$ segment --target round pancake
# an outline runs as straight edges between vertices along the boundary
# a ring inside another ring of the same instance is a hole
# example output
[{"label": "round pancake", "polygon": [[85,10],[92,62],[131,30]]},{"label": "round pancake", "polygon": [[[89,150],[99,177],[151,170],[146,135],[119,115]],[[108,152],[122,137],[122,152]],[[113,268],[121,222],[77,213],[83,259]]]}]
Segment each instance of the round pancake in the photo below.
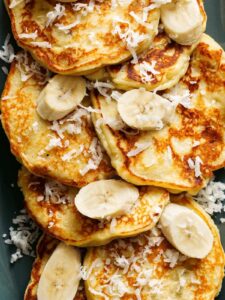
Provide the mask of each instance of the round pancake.
[{"label": "round pancake", "polygon": [[[188,70],[176,86],[161,93],[174,103],[178,103],[172,121],[161,130],[153,131],[127,132],[113,129],[105,124],[101,113],[93,113],[93,120],[100,139],[111,159],[112,164],[122,178],[136,185],[149,185],[158,186],[178,191],[187,191],[195,193],[204,186],[215,170],[225,167],[225,101],[225,54],[221,47],[209,36],[204,35],[193,53]],[[95,91],[92,95],[92,101],[95,108],[101,109],[103,113],[112,112],[117,109],[115,101],[107,101]],[[147,144],[146,149],[134,156],[129,156],[129,152],[135,148],[137,144]]]},{"label": "round pancake", "polygon": [[[127,49],[130,47],[138,53],[142,52],[148,48],[157,32],[160,14],[159,9],[150,10],[147,14],[146,24],[141,24],[134,19],[130,14],[132,11],[138,18],[142,19],[143,8],[150,6],[151,0],[142,0],[118,1],[118,4],[112,5],[111,0],[100,1],[84,0],[80,2],[61,4],[60,9],[54,9],[56,4],[55,1],[41,0],[32,0],[28,2],[23,1],[15,6],[10,8],[11,0],[5,0],[11,21],[13,34],[18,44],[23,48],[29,51],[42,64],[54,72],[65,74],[84,74],[89,73],[100,67],[121,62],[131,57],[131,52]],[[58,18],[51,18],[52,22],[47,27],[49,19],[46,14],[54,12]],[[28,34],[37,32],[32,38]],[[58,10],[62,12],[57,13]]]},{"label": "round pancake", "polygon": [[55,182],[46,181],[31,174],[23,168],[19,173],[19,185],[24,195],[25,205],[29,214],[44,231],[54,237],[63,241],[68,244],[78,246],[93,246],[105,244],[118,237],[123,237],[132,236],[150,229],[155,226],[161,214],[162,210],[169,200],[169,196],[168,192],[162,189],[147,187],[139,188],[139,199],[131,211],[119,217],[116,217],[111,220],[99,221],[86,217],[79,213],[74,204],[74,198],[78,190],[67,186],[60,185]]},{"label": "round pancake", "polygon": [[182,195],[173,198],[172,201],[185,206],[195,211],[207,224],[213,233],[214,239],[213,248],[206,258],[201,260],[186,257],[175,250],[163,236],[161,232],[157,227],[150,231],[137,237],[124,240],[118,240],[104,246],[89,249],[85,258],[84,265],[90,273],[85,285],[86,293],[89,300],[112,299],[130,299],[159,300],[163,299],[170,300],[213,300],[220,290],[224,273],[225,258],[219,235],[218,230],[213,221],[193,200],[186,196]]},{"label": "round pancake", "polygon": [[[30,282],[29,282],[25,292],[24,299],[25,300],[37,300],[37,289],[39,282],[41,276],[45,266],[51,255],[60,241],[57,240],[47,235],[43,235],[40,239],[37,246],[36,251],[36,258],[33,264],[31,274]],[[76,295],[73,300],[85,300],[87,299],[85,293],[83,282],[84,281],[81,281],[78,288]]]},{"label": "round pancake", "polygon": [[[2,122],[5,131],[9,139],[12,153],[33,173],[42,176],[46,176],[57,180],[65,184],[77,186],[83,186],[90,182],[104,178],[110,178],[114,173],[107,156],[101,147],[92,124],[89,112],[80,107],[63,119],[59,121],[49,122],[42,119],[36,112],[36,100],[39,94],[44,87],[44,83],[46,79],[44,72],[31,58],[24,53],[21,53],[18,60],[12,64],[4,89],[1,102]],[[87,106],[89,100],[86,98]]]},{"label": "round pancake", "polygon": [[[108,67],[108,71],[116,88],[124,90],[130,90],[130,89],[143,87],[150,91],[157,89],[158,90],[162,90],[167,89],[175,85],[186,72],[189,65],[190,56],[193,51],[195,46],[183,46],[171,41],[165,33],[160,33],[155,38],[151,47],[139,56],[138,63],[134,64],[130,62],[126,62],[122,64]],[[145,65],[153,67],[153,73],[150,71],[146,71]]]}]

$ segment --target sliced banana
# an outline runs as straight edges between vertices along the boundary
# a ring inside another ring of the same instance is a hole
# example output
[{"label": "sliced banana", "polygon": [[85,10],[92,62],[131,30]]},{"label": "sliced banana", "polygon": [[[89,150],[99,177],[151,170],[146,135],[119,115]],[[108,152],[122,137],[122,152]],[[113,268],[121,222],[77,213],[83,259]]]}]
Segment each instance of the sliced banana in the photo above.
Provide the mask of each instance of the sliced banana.
[{"label": "sliced banana", "polygon": [[79,284],[80,280],[80,276],[81,256],[79,250],[71,246],[69,246],[61,242],[56,248],[49,259],[44,269],[39,282],[37,290],[37,300],[60,300],[64,299],[69,300],[73,300],[76,294]]},{"label": "sliced banana", "polygon": [[209,228],[200,216],[190,209],[181,205],[170,203],[164,210],[160,218],[160,223],[162,231],[165,236],[170,243],[183,254],[190,257],[195,258],[201,259],[207,256],[211,250],[213,245],[213,236]]},{"label": "sliced banana", "polygon": [[128,183],[121,180],[116,180],[113,179],[109,180],[102,180],[91,183],[81,189],[78,193],[75,198],[75,205],[79,212],[84,215],[90,218],[97,219],[103,219],[109,217],[115,217],[123,214],[128,212],[133,206],[139,197],[139,193],[138,189],[134,186]]},{"label": "sliced banana", "polygon": [[55,75],[49,82],[41,92],[37,100],[37,112],[43,119],[51,121],[60,119],[64,117],[75,109],[82,101],[86,94],[86,83],[85,79],[81,77],[77,77],[60,75]]},{"label": "sliced banana", "polygon": [[166,123],[168,123],[171,117],[171,113],[174,108],[170,101],[154,93],[144,90],[146,89],[134,89],[124,93],[119,99],[117,106],[119,113],[123,121],[129,126],[136,129],[143,130],[159,130],[163,128]]},{"label": "sliced banana", "polygon": [[193,44],[199,40],[206,27],[206,18],[198,0],[176,0],[172,2],[161,6],[161,20],[164,26],[165,31],[169,36],[172,39],[178,43],[184,45],[189,45]]}]

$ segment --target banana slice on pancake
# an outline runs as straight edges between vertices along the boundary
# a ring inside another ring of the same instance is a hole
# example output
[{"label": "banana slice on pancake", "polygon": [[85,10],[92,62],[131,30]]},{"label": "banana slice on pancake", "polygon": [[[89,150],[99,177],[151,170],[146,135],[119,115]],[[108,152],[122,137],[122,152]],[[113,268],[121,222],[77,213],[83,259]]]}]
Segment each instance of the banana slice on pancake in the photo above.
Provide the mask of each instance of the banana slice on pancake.
[{"label": "banana slice on pancake", "polygon": [[172,203],[191,210],[207,225],[213,237],[213,244],[211,250],[205,258],[200,259],[192,258],[185,256],[174,248],[167,240],[159,228],[156,227],[149,231],[132,238],[114,241],[107,245],[88,249],[84,262],[86,268],[89,275],[85,283],[85,289],[89,299],[93,299],[97,300],[104,299],[112,300],[119,299],[133,299],[158,300],[163,299],[184,300],[188,299],[193,300],[199,299],[206,300],[212,300],[216,297],[220,290],[224,275],[225,258],[218,230],[212,219],[205,213],[201,207],[188,196],[182,195],[172,197]]},{"label": "banana slice on pancake", "polygon": [[[51,267],[52,272],[50,272],[49,276],[44,283],[46,286],[43,297],[40,297],[40,290],[44,286],[40,287],[41,281],[46,276],[45,271],[49,262],[53,255],[55,256],[54,253],[61,243],[61,242],[47,235],[42,235],[40,239],[36,248],[36,257],[32,267],[31,277],[29,282],[24,296],[24,300],[39,299],[41,300],[46,299],[58,299],[58,293],[66,293],[68,289],[73,291],[73,294],[76,288],[76,284],[72,287],[73,280],[71,280],[77,276],[79,280],[79,285],[76,292],[74,297],[71,299],[75,300],[87,300],[84,288],[83,282],[80,278],[80,268],[76,270],[76,266],[80,265],[79,255],[72,254],[72,260],[69,259],[69,265],[64,263],[64,261],[71,257],[71,252],[68,257],[68,250],[60,250],[64,255],[60,257],[60,259],[54,267],[58,268],[56,274]],[[66,278],[69,270],[72,270],[71,274],[71,278]],[[52,278],[56,284],[51,288]],[[75,252],[80,251],[75,248],[71,247]],[[59,299],[70,299],[66,297],[62,297]],[[54,293],[54,298],[51,298],[53,293]],[[51,295],[49,295],[49,290],[51,291]],[[60,271],[58,267],[62,267]],[[65,272],[61,273],[63,269]],[[74,262],[74,257],[75,259],[75,265]],[[39,297],[38,294],[38,289],[39,291]]]},{"label": "banana slice on pancake", "polygon": [[[12,64],[2,96],[1,106],[2,120],[2,124],[10,143],[12,153],[16,156],[19,161],[35,174],[58,180],[59,182],[70,185],[80,187],[96,180],[112,178],[115,173],[111,166],[108,158],[97,137],[91,120],[90,107],[90,99],[88,96],[83,99],[86,88],[84,79],[80,77],[66,77],[63,75],[56,75],[50,79],[48,72],[44,69],[25,52],[19,52],[15,61]],[[42,117],[53,120],[55,121],[44,120]],[[59,120],[54,120],[66,115],[65,117]],[[43,116],[39,117],[38,111]]]},{"label": "banana slice on pancake", "polygon": [[[75,205],[74,200],[78,193],[78,189],[70,187],[32,175],[23,168],[19,174],[19,185],[22,190],[26,207],[29,213],[41,228],[46,232],[70,245],[81,246],[100,245],[109,243],[110,241],[119,237],[124,237],[133,236],[137,234],[148,230],[155,226],[159,219],[163,209],[169,201],[169,193],[162,189],[149,187],[135,188],[122,182],[128,197],[131,196],[133,199],[129,200],[125,198],[124,192],[118,194],[118,186],[109,188],[107,185],[107,190],[112,192],[116,191],[117,204],[120,198],[124,212],[118,216],[97,220],[86,216],[80,213]],[[85,213],[89,212],[96,213],[91,209],[98,205],[91,204],[89,210],[85,204]],[[100,208],[96,208],[98,215],[102,217],[105,213]],[[136,188],[138,191],[139,197],[134,203],[133,196],[137,196]],[[93,199],[99,201],[96,197],[97,192],[95,188]],[[99,196],[102,196],[102,191],[99,187]],[[133,202],[134,206],[130,207]],[[121,192],[121,185],[119,189]],[[104,191],[106,190],[104,185]]]},{"label": "banana slice on pancake", "polygon": [[143,130],[158,130],[163,128],[166,122],[167,124],[171,118],[171,114],[174,109],[174,107],[171,102],[155,93],[152,93],[143,89],[135,89],[129,91],[125,93],[119,98],[117,106],[120,115],[123,121],[129,126],[136,129]]},{"label": "banana slice on pancake", "polygon": [[47,0],[34,0],[31,6],[27,6],[25,2],[21,2],[17,5],[12,5],[11,0],[4,0],[11,20],[14,25],[12,28],[14,36],[17,42],[23,49],[28,50],[37,61],[50,70],[55,73],[71,75],[86,75],[95,71],[105,66],[119,63],[133,57],[136,61],[138,54],[148,49],[158,31],[158,26],[160,18],[160,8],[148,9],[152,2],[151,0],[113,1],[110,0],[98,1],[85,0],[81,2],[68,3],[57,5],[55,1],[50,2]]},{"label": "banana slice on pancake", "polygon": [[80,280],[80,276],[81,258],[80,250],[73,247],[65,244],[61,242],[57,246],[53,253],[51,255],[41,275],[37,290],[37,300],[59,300],[63,299],[72,300],[75,298],[79,284]]},{"label": "banana slice on pancake", "polygon": [[169,242],[177,249],[183,254],[189,257],[197,258],[201,259],[207,256],[212,249],[213,241],[213,236],[207,224],[203,221],[201,217],[192,210],[181,205],[172,203],[167,205],[162,214],[159,222],[163,233]]},{"label": "banana slice on pancake", "polygon": [[134,186],[124,181],[120,180],[110,179],[112,180],[103,180],[94,182],[89,184],[81,189],[78,193],[75,198],[75,205],[79,212],[84,215],[90,218],[97,219],[101,219],[117,217],[125,214],[129,212],[135,204],[139,197],[139,193],[138,189]]},{"label": "banana slice on pancake", "polygon": [[[135,124],[128,123],[131,127],[126,128],[126,131],[114,128],[104,121],[104,111],[114,111],[116,106],[128,111],[128,107],[117,101],[112,100],[107,102],[105,97],[96,91],[91,92],[93,107],[99,111],[92,113],[92,119],[101,142],[111,159],[111,163],[121,178],[136,185],[150,185],[164,187],[173,192],[182,191],[188,191],[192,194],[196,194],[201,188],[205,186],[215,170],[225,166],[225,134],[224,130],[225,114],[224,96],[225,92],[225,55],[223,49],[210,37],[204,34],[193,52],[187,72],[175,86],[162,92],[156,94],[167,99],[174,107],[174,112],[165,114],[166,118],[171,117],[169,122],[163,121],[162,115],[159,115],[164,125],[160,130],[145,130],[141,125],[137,131],[132,128]],[[136,112],[132,107],[126,117],[133,116]],[[142,100],[138,96],[135,101],[138,107]],[[126,103],[132,100],[127,96]],[[130,91],[121,96],[129,95]],[[152,114],[152,119],[158,115]],[[160,108],[160,113],[164,112]],[[146,109],[144,105],[143,112]]]},{"label": "banana slice on pancake", "polygon": [[61,119],[70,113],[75,110],[75,109],[82,101],[86,95],[86,84],[85,80],[81,77],[66,76],[60,75],[55,75],[48,83],[43,89],[38,97],[37,102],[37,112],[43,119],[51,121]]},{"label": "banana slice on pancake", "polygon": [[164,31],[158,34],[154,39],[151,47],[139,55],[138,60],[136,63],[130,61],[122,63],[118,65],[107,67],[108,72],[111,79],[116,88],[129,91],[128,90],[142,87],[149,91],[160,90],[164,90],[172,87],[177,84],[180,79],[184,76],[188,68],[191,54],[197,45],[197,43],[190,46],[185,46],[178,44],[170,39]]},{"label": "banana slice on pancake", "polygon": [[202,1],[194,0],[176,0],[169,3],[161,6],[161,20],[164,26],[165,31],[169,36],[172,39],[178,43],[184,45],[190,45],[196,43],[200,39],[202,34],[205,30],[206,26],[206,14],[205,14]]}]

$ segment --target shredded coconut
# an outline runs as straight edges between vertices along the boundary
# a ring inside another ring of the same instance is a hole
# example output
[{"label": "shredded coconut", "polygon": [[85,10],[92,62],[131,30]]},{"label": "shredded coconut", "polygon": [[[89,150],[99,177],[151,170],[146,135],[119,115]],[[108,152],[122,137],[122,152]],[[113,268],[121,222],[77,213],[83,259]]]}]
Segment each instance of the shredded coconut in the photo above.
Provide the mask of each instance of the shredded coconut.
[{"label": "shredded coconut", "polygon": [[95,4],[95,0],[90,0],[89,3],[81,3],[77,2],[73,4],[72,5],[74,11],[78,11],[82,14],[81,15],[85,16],[89,13],[90,13],[94,11]]},{"label": "shredded coconut", "polygon": [[17,68],[19,69],[21,76],[21,81],[26,81],[33,76],[37,76],[39,80],[39,84],[44,84],[49,80],[50,76],[50,72],[46,69],[42,68],[37,62],[33,60],[31,62],[29,59],[28,53],[26,52],[22,52],[16,55],[17,64]]},{"label": "shredded coconut", "polygon": [[19,37],[23,39],[31,39],[35,40],[38,36],[37,29],[35,32],[27,33],[23,33],[19,34]]},{"label": "shredded coconut", "polygon": [[137,155],[142,152],[146,149],[150,147],[151,146],[151,142],[145,142],[139,143],[141,142],[136,142],[135,145],[136,148],[129,151],[127,154],[128,157],[132,157]]},{"label": "shredded coconut", "polygon": [[80,24],[80,20],[78,17],[77,20],[76,19],[73,23],[66,25],[58,24],[58,23],[54,25],[58,28],[58,29],[65,32],[66,34],[69,33],[70,30],[75,27],[79,24]]},{"label": "shredded coconut", "polygon": [[200,191],[197,196],[193,198],[204,208],[206,212],[210,214],[219,213],[225,211],[225,206],[224,202],[225,196],[225,183],[221,182],[217,182],[213,180],[208,183],[208,184],[205,188]]},{"label": "shredded coconut", "polygon": [[39,41],[35,42],[30,42],[31,45],[36,46],[42,48],[51,48],[52,46],[49,42],[45,41],[39,42],[41,41],[37,42]]},{"label": "shredded coconut", "polygon": [[48,27],[52,25],[55,21],[60,19],[61,17],[65,15],[65,6],[59,3],[57,3],[52,11],[48,12],[47,15],[46,27]]},{"label": "shredded coconut", "polygon": [[156,69],[155,71],[156,61],[152,61],[151,64],[145,61],[141,63],[140,63],[139,67],[140,69],[140,73],[142,82],[145,83],[152,81],[154,78],[153,79],[152,74],[155,75],[159,74],[160,72],[159,73]]},{"label": "shredded coconut", "polygon": [[17,261],[19,259],[23,257],[23,255],[33,256],[34,258],[35,254],[32,248],[32,247],[35,243],[36,242],[40,232],[38,228],[31,218],[27,215],[26,211],[23,208],[16,217],[12,219],[13,227],[12,225],[9,229],[9,236],[8,238],[6,233],[3,237],[5,240],[3,241],[7,244],[16,246],[16,252],[11,255],[11,259],[10,262],[13,263]]},{"label": "shredded coconut", "polygon": [[187,161],[190,168],[191,169],[193,169],[195,173],[195,176],[196,178],[201,176],[202,172],[201,174],[201,164],[203,163],[200,157],[198,156],[194,159],[196,160],[194,160],[190,158],[187,160],[189,161]]},{"label": "shredded coconut", "polygon": [[84,150],[84,146],[82,145],[81,144],[78,150],[77,149],[73,149],[70,151],[66,153],[62,156],[62,160],[65,161],[69,161],[73,158],[75,158],[79,156],[82,152]]},{"label": "shredded coconut", "polygon": [[89,158],[88,162],[84,168],[79,171],[82,176],[84,175],[91,170],[96,170],[99,166],[102,160],[103,156],[102,149],[100,144],[97,138],[93,138],[92,142],[89,148],[88,152],[91,157],[92,158]]},{"label": "shredded coconut", "polygon": [[52,180],[47,180],[45,183],[45,185],[44,194],[41,201],[45,201],[50,202],[56,204],[65,204],[72,201],[72,197],[69,193],[68,187],[62,184]]},{"label": "shredded coconut", "polygon": [[10,63],[14,60],[15,56],[14,49],[12,45],[10,43],[10,34],[7,34],[6,38],[2,47],[2,50],[0,50],[0,60],[1,58],[4,62],[8,63]]},{"label": "shredded coconut", "polygon": [[115,35],[118,35],[121,40],[122,40],[126,47],[131,53],[131,54],[133,57],[132,63],[136,63],[138,62],[137,55],[135,50],[138,46],[140,43],[149,38],[150,37],[146,34],[141,34],[132,30],[128,22],[117,19],[119,20],[116,20],[127,25],[127,28],[125,29],[121,29],[120,25],[116,24],[114,29],[112,33]]},{"label": "shredded coconut", "polygon": [[180,104],[186,108],[189,109],[192,107],[191,102],[191,95],[189,89],[185,88],[178,84],[168,91],[170,92],[168,93],[163,94],[163,98],[164,97],[170,101],[176,106],[179,104]]}]

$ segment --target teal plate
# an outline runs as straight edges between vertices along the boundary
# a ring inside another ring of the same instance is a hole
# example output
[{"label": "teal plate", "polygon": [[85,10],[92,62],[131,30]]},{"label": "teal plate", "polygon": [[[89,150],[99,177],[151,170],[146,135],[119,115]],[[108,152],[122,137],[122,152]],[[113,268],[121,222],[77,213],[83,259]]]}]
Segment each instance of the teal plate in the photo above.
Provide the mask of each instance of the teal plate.
[{"label": "teal plate", "polygon": [[[18,261],[14,265],[10,265],[10,255],[16,249],[12,246],[5,245],[1,237],[3,233],[8,233],[8,229],[11,225],[11,221],[15,214],[17,212],[23,207],[22,196],[19,190],[16,186],[17,178],[17,172],[19,168],[19,165],[11,154],[8,141],[1,127],[0,130],[0,139],[1,143],[0,160],[0,300],[22,300],[25,289],[29,279],[33,259],[29,257],[25,257]],[[207,32],[218,42],[225,48],[225,0],[206,0],[205,6],[208,16]],[[10,23],[2,0],[0,6],[0,18],[1,22],[0,29],[0,45],[3,45],[6,36],[10,31]],[[214,218],[217,223],[220,230],[223,245],[225,249],[225,224],[223,225],[219,224],[219,219],[222,215],[218,215]],[[5,80],[5,76],[1,70],[1,68],[4,64],[0,60],[0,92],[3,88]],[[225,182],[225,170],[221,170],[216,173],[216,179]],[[223,287],[217,300],[225,300],[225,280],[223,286]],[[11,187],[14,183],[15,187]],[[222,216],[225,217],[225,212]]]}]

